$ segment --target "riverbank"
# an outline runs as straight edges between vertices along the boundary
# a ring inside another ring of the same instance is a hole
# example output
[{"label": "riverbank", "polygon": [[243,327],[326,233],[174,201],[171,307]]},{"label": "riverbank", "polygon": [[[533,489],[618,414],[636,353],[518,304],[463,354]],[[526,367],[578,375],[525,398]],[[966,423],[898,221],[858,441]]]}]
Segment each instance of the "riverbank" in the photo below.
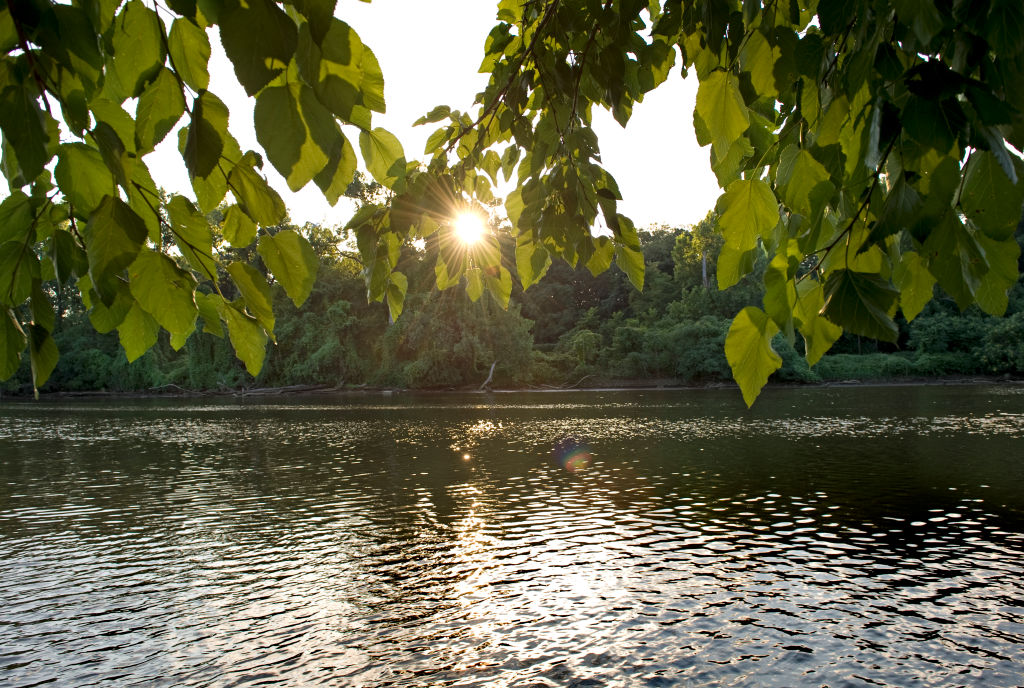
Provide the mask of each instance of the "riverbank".
[{"label": "riverbank", "polygon": [[[208,390],[192,390],[173,385],[146,390],[118,391],[98,390],[65,392],[61,391],[40,393],[40,399],[86,399],[109,398],[141,399],[156,398],[238,398],[323,397],[408,394],[505,394],[529,392],[596,392],[692,390],[737,388],[733,381],[716,381],[704,383],[690,383],[670,378],[651,378],[613,379],[593,378],[579,383],[562,386],[548,385],[500,386],[484,388],[470,386],[433,388],[407,388],[361,385],[355,386],[299,385]],[[831,380],[812,382],[770,381],[767,388],[793,388],[946,386],[990,384],[1024,385],[1024,378],[1004,376],[949,376],[930,378],[900,378]],[[33,396],[29,390],[25,393],[0,393],[0,400],[32,400]]]}]

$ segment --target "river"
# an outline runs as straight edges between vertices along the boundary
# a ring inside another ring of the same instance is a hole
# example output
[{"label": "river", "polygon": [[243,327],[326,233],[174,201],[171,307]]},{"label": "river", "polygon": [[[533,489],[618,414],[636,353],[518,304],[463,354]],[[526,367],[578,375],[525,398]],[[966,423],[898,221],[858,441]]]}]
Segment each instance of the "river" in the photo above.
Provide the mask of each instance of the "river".
[{"label": "river", "polygon": [[356,396],[333,399],[0,402],[0,684],[79,686],[692,686],[1021,685],[1024,647],[1024,385],[768,388],[751,411],[744,408],[737,390]]}]

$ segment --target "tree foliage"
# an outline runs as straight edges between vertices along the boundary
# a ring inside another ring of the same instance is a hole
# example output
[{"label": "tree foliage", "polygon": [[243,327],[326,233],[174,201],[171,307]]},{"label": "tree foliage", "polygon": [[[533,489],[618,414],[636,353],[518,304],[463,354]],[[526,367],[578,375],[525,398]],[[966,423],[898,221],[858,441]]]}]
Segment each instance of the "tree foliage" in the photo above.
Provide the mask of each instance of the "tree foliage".
[{"label": "tree foliage", "polygon": [[[644,95],[679,73],[700,80],[692,125],[724,192],[715,208],[723,241],[717,256],[717,284],[727,288],[764,264],[762,304],[743,308],[731,325],[724,347],[749,404],[779,361],[772,333],[794,343],[798,333],[813,364],[845,332],[895,341],[897,310],[912,320],[931,298],[936,282],[962,309],[976,303],[986,313],[1002,314],[1018,274],[1019,247],[1012,235],[1024,204],[1023,163],[1006,145],[1024,149],[1024,10],[1018,0],[821,0],[499,0],[496,27],[487,35],[481,69],[491,76],[472,114],[437,106],[418,122],[435,126],[422,163],[408,161],[396,137],[371,122],[384,109],[383,76],[373,52],[335,12],[334,0],[168,0],[165,5],[133,0],[26,0],[0,5],[0,127],[3,133],[2,167],[11,191],[0,207],[0,372],[9,376],[27,349],[36,386],[52,372],[58,353],[52,334],[55,306],[39,286],[50,278],[76,283],[98,330],[117,330],[129,357],[142,355],[165,329],[180,349],[196,329],[225,334],[253,374],[262,366],[264,345],[275,336],[266,275],[226,261],[231,251],[251,247],[297,305],[309,295],[317,266],[304,236],[274,229],[286,218],[285,204],[260,173],[265,156],[294,190],[314,182],[333,204],[346,191],[360,159],[375,181],[391,191],[387,204],[365,204],[352,220],[368,295],[400,314],[410,282],[399,266],[402,245],[421,238],[434,258],[438,289],[462,283],[474,301],[487,289],[503,304],[509,303],[514,271],[523,289],[538,282],[556,258],[599,274],[615,263],[638,289],[646,279],[638,231],[616,207],[622,196],[601,158],[591,123],[595,108],[607,108],[624,127]],[[218,35],[240,83],[255,100],[254,125],[263,152],[242,151],[228,128],[229,110],[209,88],[210,34]],[[516,184],[504,200],[515,242],[503,248],[494,236],[469,250],[454,240],[450,219],[460,206],[492,203],[500,177]],[[178,145],[197,201],[158,193],[144,157],[181,122]],[[202,219],[230,197],[217,240]]]}]

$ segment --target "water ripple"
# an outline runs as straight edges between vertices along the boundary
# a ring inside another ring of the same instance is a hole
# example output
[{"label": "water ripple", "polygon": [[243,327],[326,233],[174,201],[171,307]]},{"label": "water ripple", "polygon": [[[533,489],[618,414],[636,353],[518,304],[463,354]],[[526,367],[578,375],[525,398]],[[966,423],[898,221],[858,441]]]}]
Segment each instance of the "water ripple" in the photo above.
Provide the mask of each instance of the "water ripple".
[{"label": "water ripple", "polygon": [[[0,678],[9,686],[114,684],[130,686],[338,685],[579,686],[757,685],[1019,685],[1018,656],[1024,641],[1024,471],[1018,462],[1023,396],[996,389],[886,390],[884,399],[851,390],[775,391],[772,408],[737,413],[730,397],[695,393],[571,396],[458,397],[303,405],[101,404],[0,407]],[[569,437],[593,456],[587,467],[573,474],[551,456],[556,440]]]}]

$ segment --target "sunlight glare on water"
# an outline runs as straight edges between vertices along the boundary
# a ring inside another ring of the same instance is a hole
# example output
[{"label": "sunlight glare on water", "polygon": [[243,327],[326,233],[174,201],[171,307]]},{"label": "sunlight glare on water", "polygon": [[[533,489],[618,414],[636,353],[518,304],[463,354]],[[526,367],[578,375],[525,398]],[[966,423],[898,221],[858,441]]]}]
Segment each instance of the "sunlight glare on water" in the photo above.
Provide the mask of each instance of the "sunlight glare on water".
[{"label": "sunlight glare on water", "polygon": [[263,404],[147,402],[0,405],[0,683],[7,685],[252,685],[469,686],[866,685],[1019,685],[1024,626],[1024,476],[1019,448],[1024,437],[1024,393],[1016,386],[768,390],[751,412],[730,391],[362,397]]}]

